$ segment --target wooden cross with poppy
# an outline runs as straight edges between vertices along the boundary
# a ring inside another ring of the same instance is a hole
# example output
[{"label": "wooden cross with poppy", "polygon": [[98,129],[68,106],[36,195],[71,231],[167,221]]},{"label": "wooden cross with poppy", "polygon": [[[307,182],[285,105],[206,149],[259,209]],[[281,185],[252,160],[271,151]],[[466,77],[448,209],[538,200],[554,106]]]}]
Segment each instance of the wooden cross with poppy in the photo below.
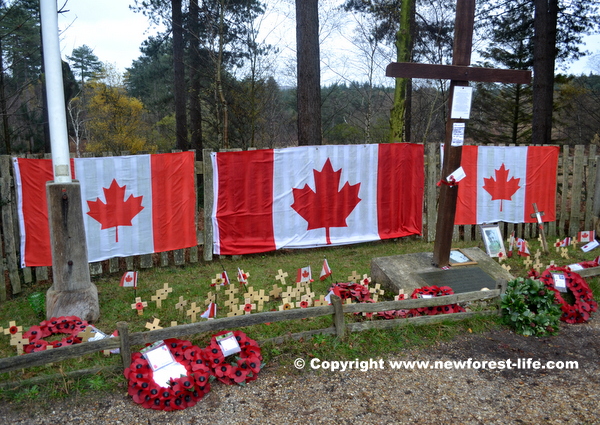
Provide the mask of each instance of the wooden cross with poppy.
[{"label": "wooden cross with poppy", "polygon": [[202,311],[201,307],[196,305],[196,302],[192,302],[190,306],[191,307],[186,313],[188,317],[189,315],[192,322],[192,323],[196,322],[197,318],[197,314],[202,312]]},{"label": "wooden cross with poppy", "polygon": [[252,303],[253,299],[253,297],[247,297],[249,298],[245,298],[244,311],[245,314],[251,314],[252,311],[257,309],[257,305],[254,303]]},{"label": "wooden cross with poppy", "polygon": [[5,335],[15,335],[22,334],[23,329],[22,326],[18,326],[16,325],[16,321],[10,321],[9,323],[9,327],[4,329],[3,331]]},{"label": "wooden cross with poppy", "polygon": [[156,330],[162,329],[161,325],[160,327],[159,324],[160,320],[158,318],[154,318],[153,322],[152,323],[148,322],[145,325],[145,327],[151,331]]},{"label": "wooden cross with poppy", "polygon": [[293,308],[294,306],[293,302],[289,299],[284,297],[282,300],[282,304],[279,307],[279,311],[289,310]]},{"label": "wooden cross with poppy", "polygon": [[367,274],[363,274],[362,279],[360,283],[365,286],[369,286],[370,282],[371,284],[371,279]]},{"label": "wooden cross with poppy", "polygon": [[[475,0],[457,0],[456,7],[452,65],[443,65],[423,64],[406,62],[389,64],[386,70],[386,76],[398,78],[450,79],[448,112],[454,110],[453,100],[455,92],[460,92],[464,87],[469,85],[469,81],[531,84],[531,71],[470,67],[475,13]],[[448,266],[452,243],[458,191],[458,185],[441,184],[440,189],[438,208],[438,216],[433,254],[433,264],[438,267]],[[446,123],[446,128],[444,142],[444,162],[441,174],[443,181],[452,173],[460,167],[462,154],[462,145],[452,146],[452,137],[454,124],[464,124],[468,115],[450,113]]]},{"label": "wooden cross with poppy", "polygon": [[221,273],[217,273],[219,274],[216,274],[215,278],[211,280],[211,286],[216,287],[217,287],[221,286],[224,282],[223,278]]},{"label": "wooden cross with poppy", "polygon": [[137,310],[138,314],[139,315],[143,315],[143,309],[148,305],[146,301],[142,301],[140,296],[135,298],[135,303],[131,304],[131,308]]}]

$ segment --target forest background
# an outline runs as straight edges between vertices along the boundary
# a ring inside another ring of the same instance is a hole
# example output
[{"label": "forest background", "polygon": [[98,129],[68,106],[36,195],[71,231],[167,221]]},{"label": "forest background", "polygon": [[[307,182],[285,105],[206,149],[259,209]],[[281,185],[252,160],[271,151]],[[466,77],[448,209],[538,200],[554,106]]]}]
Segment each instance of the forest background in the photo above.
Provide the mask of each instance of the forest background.
[{"label": "forest background", "polygon": [[[130,2],[132,8],[163,29],[143,42],[138,59],[122,74],[84,45],[74,48],[63,63],[65,97],[71,149],[76,156],[106,152],[114,154],[194,149],[201,155],[202,149],[287,147],[298,145],[298,86],[280,84],[295,81],[299,74],[293,59],[281,65],[280,46],[261,43],[261,19],[274,3],[293,5],[291,0],[262,2],[254,0],[137,0]],[[303,5],[314,5],[320,40],[342,23],[353,22],[354,30],[344,36],[361,52],[351,73],[340,70],[338,81],[319,87],[320,137],[311,144],[344,144],[407,141],[418,143],[440,143],[444,137],[448,81],[415,80],[403,100],[409,104],[403,137],[393,135],[390,112],[399,100],[392,78],[385,82],[385,65],[398,59],[403,35],[402,10],[410,10],[410,61],[445,65],[451,63],[456,1],[446,0],[312,0],[296,3],[299,19]],[[550,23],[547,32],[555,35],[552,63],[559,66],[590,53],[593,73],[577,76],[552,72],[551,138],[543,141],[554,144],[600,144],[600,53],[579,50],[584,35],[599,32],[600,13],[594,0],[520,0],[516,1],[478,0],[474,41],[476,66],[535,70],[535,28],[540,22],[536,9],[556,7],[555,34]],[[0,129],[0,154],[49,152],[38,0],[0,1]],[[466,137],[476,144],[532,144],[534,104],[534,85],[472,83],[476,90]],[[321,70],[335,71],[330,56],[317,56]]]}]

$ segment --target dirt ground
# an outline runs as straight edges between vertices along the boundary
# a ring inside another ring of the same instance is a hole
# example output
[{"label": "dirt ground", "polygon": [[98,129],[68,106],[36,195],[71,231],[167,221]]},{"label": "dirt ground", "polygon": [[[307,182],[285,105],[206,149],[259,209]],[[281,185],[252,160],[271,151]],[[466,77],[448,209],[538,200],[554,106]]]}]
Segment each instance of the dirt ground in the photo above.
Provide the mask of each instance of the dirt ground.
[{"label": "dirt ground", "polygon": [[582,325],[562,325],[558,335],[544,338],[523,337],[506,330],[497,330],[478,335],[468,334],[430,347],[392,353],[389,359],[397,360],[488,361],[531,359],[544,364],[548,361],[578,361],[578,370],[523,369],[485,370],[481,369],[423,370],[402,370],[336,371],[312,370],[309,366],[300,371],[287,367],[266,366],[257,380],[244,387],[214,384],[210,393],[195,406],[182,411],[166,412],[145,409],[134,403],[125,391],[72,397],[58,401],[41,400],[22,404],[9,403],[0,406],[0,422],[8,424],[108,424],[293,423],[430,424],[455,423],[474,424],[493,423],[508,424],[521,423],[600,424],[600,327],[597,321]]}]

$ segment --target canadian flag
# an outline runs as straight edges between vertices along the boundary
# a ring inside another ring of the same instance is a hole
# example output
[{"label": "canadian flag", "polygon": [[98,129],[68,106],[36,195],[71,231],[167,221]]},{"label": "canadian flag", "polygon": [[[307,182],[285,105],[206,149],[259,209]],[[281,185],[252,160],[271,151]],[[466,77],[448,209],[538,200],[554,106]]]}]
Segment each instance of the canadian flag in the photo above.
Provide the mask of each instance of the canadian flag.
[{"label": "canadian flag", "polygon": [[595,230],[591,230],[593,231],[584,231],[578,232],[578,234],[577,238],[579,243],[585,243],[593,241],[595,238]]},{"label": "canadian flag", "polygon": [[214,253],[222,255],[236,255],[270,251],[282,248],[305,248],[326,245],[339,245],[412,235],[421,233],[424,178],[423,145],[404,143],[391,144],[300,147],[283,149],[212,153],[214,204],[212,213],[214,240]]},{"label": "canadian flag", "polygon": [[568,247],[571,243],[571,238],[569,237],[567,237],[561,241],[556,242],[555,245],[557,248],[560,247]]},{"label": "canadian flag", "polygon": [[327,259],[324,259],[323,265],[322,268],[320,275],[320,280],[324,280],[333,273],[329,267]]},{"label": "canadian flag", "polygon": [[532,204],[536,203],[539,211],[545,212],[541,219],[548,222],[555,221],[556,181],[559,148],[554,146],[498,147],[492,146],[463,146],[461,164],[467,176],[458,183],[458,195],[455,220],[455,224],[479,224],[496,222],[529,223],[537,222]]},{"label": "canadian flag", "polygon": [[137,288],[137,281],[138,273],[135,271],[129,271],[125,272],[120,281],[120,286],[123,287],[130,287]]},{"label": "canadian flag", "polygon": [[297,283],[302,282],[313,282],[311,270],[311,266],[306,266],[308,267],[299,268],[297,272],[297,276],[296,281]]},{"label": "canadian flag", "polygon": [[[94,262],[114,257],[138,255],[184,248],[197,245],[195,219],[196,196],[195,187],[194,155],[191,151],[181,153],[93,158],[77,158],[72,161],[73,176],[80,182],[83,215],[89,261]],[[46,197],[46,182],[53,179],[51,160],[14,158],[15,175],[21,236],[21,266],[52,266]]]}]

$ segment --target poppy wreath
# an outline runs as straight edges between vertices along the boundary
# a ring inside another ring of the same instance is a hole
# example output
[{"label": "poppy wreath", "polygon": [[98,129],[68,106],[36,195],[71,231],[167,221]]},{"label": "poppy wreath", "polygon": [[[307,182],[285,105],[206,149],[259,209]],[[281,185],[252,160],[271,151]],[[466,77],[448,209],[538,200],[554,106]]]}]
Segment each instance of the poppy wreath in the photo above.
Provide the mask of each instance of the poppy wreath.
[{"label": "poppy wreath", "polygon": [[[556,303],[560,305],[562,312],[560,320],[570,324],[577,323],[582,323],[588,321],[591,313],[597,311],[598,307],[597,303],[593,298],[593,294],[586,281],[577,273],[571,271],[565,267],[560,267],[552,266],[542,273],[540,279],[546,287],[554,292]],[[552,273],[558,271],[564,273],[567,290],[572,293],[575,299],[574,304],[569,304],[563,297],[561,293],[555,288]]]},{"label": "poppy wreath", "polygon": [[371,295],[368,286],[357,283],[347,282],[349,283],[337,283],[333,285],[330,289],[343,300],[350,298],[351,299],[357,302],[367,302],[371,300]]},{"label": "poppy wreath", "polygon": [[164,342],[169,349],[176,361],[183,365],[187,371],[187,375],[170,380],[168,387],[162,387],[153,380],[153,370],[141,352],[133,353],[131,365],[125,370],[124,374],[129,383],[128,390],[134,401],[146,408],[165,411],[180,410],[193,406],[205,396],[210,390],[210,376],[211,372],[201,357],[202,350],[188,341],[176,339],[168,339]]},{"label": "poppy wreath", "polygon": [[[81,343],[82,339],[76,335],[85,330],[89,324],[85,321],[75,316],[63,316],[56,318],[51,318],[41,322],[39,326],[31,326],[28,331],[22,335],[29,340],[29,344],[24,346],[25,353],[29,353],[43,351],[50,345],[55,348]],[[55,335],[60,335],[62,334],[68,335],[59,340],[53,341],[46,341],[45,338]]]},{"label": "poppy wreath", "polygon": [[[409,314],[413,315],[406,317],[411,317],[421,315],[430,315],[445,314],[461,312],[465,312],[464,308],[456,304],[451,304],[451,305],[423,307],[415,309],[411,309]],[[423,298],[423,295],[435,297],[455,294],[451,287],[445,286],[439,287],[434,285],[432,286],[425,286],[420,288],[416,288],[411,295],[411,299]]]},{"label": "poppy wreath", "polygon": [[241,352],[237,353],[234,361],[228,361],[225,357],[217,340],[218,336],[229,333],[231,331],[222,331],[212,336],[210,344],[202,351],[202,357],[214,376],[221,382],[225,384],[232,385],[236,384],[243,385],[257,379],[260,370],[262,366],[262,361],[261,350],[257,342],[246,336],[247,335],[239,330],[232,332],[240,346]]}]

